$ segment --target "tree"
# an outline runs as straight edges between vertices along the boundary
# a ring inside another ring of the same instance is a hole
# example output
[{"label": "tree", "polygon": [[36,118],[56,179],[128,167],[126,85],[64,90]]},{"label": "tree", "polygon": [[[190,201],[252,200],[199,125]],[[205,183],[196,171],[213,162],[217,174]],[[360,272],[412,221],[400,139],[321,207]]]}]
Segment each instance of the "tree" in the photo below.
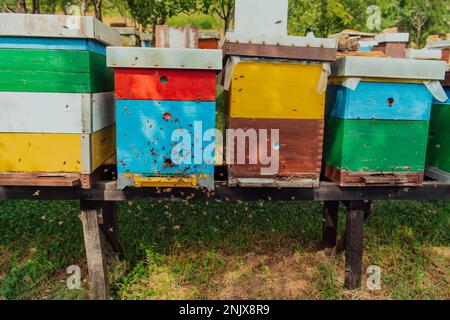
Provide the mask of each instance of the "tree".
[{"label": "tree", "polygon": [[195,0],[127,0],[128,7],[133,18],[141,25],[144,30],[151,26],[153,33],[152,38],[153,36],[152,42],[155,43],[155,33],[156,25],[162,25],[166,23],[167,19],[180,13],[184,12],[186,13],[192,11],[195,6]]},{"label": "tree", "polygon": [[96,18],[101,21],[103,20],[102,7],[102,0],[90,0],[93,6],[95,15]]},{"label": "tree", "polygon": [[399,20],[397,25],[401,31],[410,32],[411,40],[415,47],[419,48],[424,44],[427,36],[434,33],[441,32],[449,32],[450,14],[450,4],[445,0],[399,0],[400,13]]},{"label": "tree", "polygon": [[223,20],[224,34],[229,28],[234,15],[235,5],[235,0],[201,0],[200,3],[202,10],[205,14],[216,14]]}]

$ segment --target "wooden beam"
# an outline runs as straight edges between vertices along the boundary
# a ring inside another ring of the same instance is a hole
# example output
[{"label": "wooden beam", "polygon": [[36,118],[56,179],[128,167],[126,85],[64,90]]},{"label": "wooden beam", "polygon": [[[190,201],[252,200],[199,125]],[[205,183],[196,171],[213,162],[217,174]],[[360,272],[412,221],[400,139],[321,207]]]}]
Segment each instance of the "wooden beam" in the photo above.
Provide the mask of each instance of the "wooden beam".
[{"label": "wooden beam", "polygon": [[363,242],[363,227],[367,204],[363,201],[350,201],[347,206],[347,208],[345,242],[345,278],[344,286],[348,289],[353,289],[360,288],[361,284],[362,264]]},{"label": "wooden beam", "polygon": [[323,220],[323,236],[322,240],[323,246],[326,250],[329,249],[333,249],[336,247],[337,239],[338,215],[339,207],[339,201],[324,201]]},{"label": "wooden beam", "polygon": [[100,227],[109,243],[116,254],[117,253],[122,258],[124,254],[124,249],[120,238],[118,224],[117,210],[117,206],[115,202],[100,202],[100,208],[101,216]]},{"label": "wooden beam", "polygon": [[98,222],[100,210],[99,209],[99,203],[96,201],[80,201],[81,213],[80,217],[83,225],[83,229],[85,246],[87,259],[91,293],[93,299],[98,300],[105,300],[108,296],[108,284],[107,265],[105,251],[105,242]]},{"label": "wooden beam", "polygon": [[304,47],[281,45],[254,44],[250,43],[239,43],[225,42],[223,49],[224,56],[238,56],[261,57],[272,58],[289,59],[313,60],[318,61],[336,61],[337,48]]}]

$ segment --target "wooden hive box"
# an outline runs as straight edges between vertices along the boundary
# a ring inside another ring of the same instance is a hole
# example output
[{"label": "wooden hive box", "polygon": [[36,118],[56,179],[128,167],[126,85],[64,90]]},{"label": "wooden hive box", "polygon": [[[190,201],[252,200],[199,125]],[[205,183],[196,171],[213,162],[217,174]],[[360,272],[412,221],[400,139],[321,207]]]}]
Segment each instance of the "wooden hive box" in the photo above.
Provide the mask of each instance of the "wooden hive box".
[{"label": "wooden hive box", "polygon": [[55,16],[51,15],[0,14],[0,108],[2,115],[0,119],[0,185],[41,185],[73,186],[81,184],[85,188],[89,188],[101,174],[101,166],[108,163],[115,153],[115,125],[113,83],[113,70],[106,68],[106,45],[120,44],[120,36],[92,17]]},{"label": "wooden hive box", "polygon": [[450,87],[445,87],[446,94],[449,99],[447,101],[441,102],[434,100],[432,105],[430,129],[426,165],[427,163],[426,175],[434,179],[447,182],[450,182],[450,131],[448,128],[450,121]]},{"label": "wooden hive box", "polygon": [[[337,44],[334,39],[327,39],[281,36],[247,35],[230,32],[226,36],[223,52],[228,59],[226,68],[225,86],[228,90],[227,101],[228,128],[227,133],[227,157],[229,185],[233,186],[264,187],[315,187],[319,185],[323,144],[325,97],[327,78],[327,62],[336,60]],[[272,159],[269,165],[265,156]],[[243,160],[237,159],[244,152]],[[257,139],[249,140],[253,134]]]},{"label": "wooden hive box", "polygon": [[439,82],[444,76],[444,64],[440,61],[426,61],[403,59],[356,57],[344,57],[337,60],[332,66],[332,74],[327,92],[324,168],[325,176],[343,186],[372,186],[397,185],[410,186],[419,185],[423,182],[432,95],[424,81],[434,81],[434,85],[440,86]]},{"label": "wooden hive box", "polygon": [[118,183],[119,189],[129,186],[140,187],[202,187],[213,188],[214,184],[215,90],[216,82],[216,72],[221,69],[222,51],[216,50],[155,48],[108,48],[108,66],[115,68],[116,96]]}]

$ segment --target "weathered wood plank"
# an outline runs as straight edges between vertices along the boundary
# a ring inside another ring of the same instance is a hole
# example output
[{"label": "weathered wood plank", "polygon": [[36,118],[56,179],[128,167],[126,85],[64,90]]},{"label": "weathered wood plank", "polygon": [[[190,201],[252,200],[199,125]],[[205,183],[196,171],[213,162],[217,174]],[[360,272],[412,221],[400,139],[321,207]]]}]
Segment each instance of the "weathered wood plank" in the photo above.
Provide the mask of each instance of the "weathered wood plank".
[{"label": "weathered wood plank", "polygon": [[82,222],[85,246],[91,290],[92,297],[97,300],[105,300],[108,296],[108,284],[107,263],[105,253],[105,245],[101,229],[100,229],[98,221],[99,209],[97,201],[81,201],[80,203],[81,211],[80,218]]},{"label": "weathered wood plank", "polygon": [[337,183],[341,186],[346,187],[352,186],[361,187],[386,186],[417,186],[422,184],[424,180],[424,172],[350,172],[325,165],[325,172],[324,174],[328,179]]},{"label": "weathered wood plank", "polygon": [[333,48],[307,47],[286,46],[278,45],[247,43],[240,43],[226,42],[223,48],[225,56],[237,56],[258,57],[284,59],[295,59],[319,61],[335,61],[336,59],[337,49]]},{"label": "weathered wood plank", "polygon": [[350,201],[348,205],[346,219],[345,255],[345,287],[352,290],[361,287],[362,264],[363,242],[363,231],[365,211],[366,206],[363,201]]},{"label": "weathered wood plank", "polygon": [[173,201],[179,200],[204,201],[218,200],[225,201],[289,201],[296,202],[308,200],[315,201],[338,201],[361,200],[422,200],[427,201],[443,199],[450,200],[450,184],[436,181],[425,181],[421,187],[397,187],[393,186],[387,187],[340,187],[335,183],[322,181],[319,188],[286,188],[282,189],[274,188],[231,188],[227,186],[227,182],[216,182],[214,193],[199,189],[182,188],[169,190],[158,188],[129,188],[122,190],[117,189],[117,181],[101,181],[88,190],[82,190],[78,188],[52,187],[0,187],[0,200],[14,199],[47,200],[74,200],[79,199],[90,200],[113,201],[143,200],[152,201],[164,200]]}]

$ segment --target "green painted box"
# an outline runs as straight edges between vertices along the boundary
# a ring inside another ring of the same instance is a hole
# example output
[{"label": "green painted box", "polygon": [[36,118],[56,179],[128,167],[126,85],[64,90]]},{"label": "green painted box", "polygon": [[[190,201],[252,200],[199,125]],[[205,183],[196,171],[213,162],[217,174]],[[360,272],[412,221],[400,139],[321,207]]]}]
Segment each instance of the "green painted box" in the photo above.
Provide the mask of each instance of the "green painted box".
[{"label": "green painted box", "polygon": [[[450,132],[449,128],[450,120],[450,99],[441,103],[435,101],[433,103],[431,115],[431,122],[429,135],[429,139],[426,163],[427,165],[426,175],[434,179],[450,182]],[[449,98],[450,96],[450,87],[446,87],[446,93]]]}]

